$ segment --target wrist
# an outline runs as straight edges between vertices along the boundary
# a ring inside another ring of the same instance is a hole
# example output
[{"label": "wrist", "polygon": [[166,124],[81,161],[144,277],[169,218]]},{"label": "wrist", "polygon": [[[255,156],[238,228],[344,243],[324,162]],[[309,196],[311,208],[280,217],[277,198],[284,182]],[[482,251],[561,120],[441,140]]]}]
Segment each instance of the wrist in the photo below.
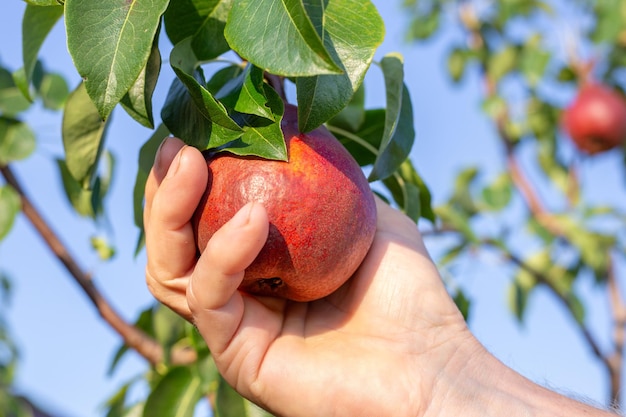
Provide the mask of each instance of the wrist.
[{"label": "wrist", "polygon": [[434,387],[432,401],[423,417],[451,417],[461,415],[467,417],[494,417],[498,416],[515,417],[549,417],[571,417],[582,416],[605,417],[615,416],[615,414],[600,410],[547,389],[529,380],[505,365],[485,349],[477,340],[473,339],[459,347],[446,366],[442,369]]}]

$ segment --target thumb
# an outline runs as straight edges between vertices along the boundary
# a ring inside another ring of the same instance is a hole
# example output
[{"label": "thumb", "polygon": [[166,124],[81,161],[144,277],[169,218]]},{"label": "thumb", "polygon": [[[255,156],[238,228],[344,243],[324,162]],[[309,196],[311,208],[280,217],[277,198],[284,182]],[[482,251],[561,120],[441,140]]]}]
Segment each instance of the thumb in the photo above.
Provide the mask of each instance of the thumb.
[{"label": "thumb", "polygon": [[267,240],[269,225],[267,213],[262,204],[251,202],[242,207],[230,220],[211,237],[195,268],[187,289],[187,301],[196,325],[212,351],[221,352],[226,348],[240,324],[244,311],[244,303],[241,295],[237,290],[244,276],[244,271],[254,260]]}]

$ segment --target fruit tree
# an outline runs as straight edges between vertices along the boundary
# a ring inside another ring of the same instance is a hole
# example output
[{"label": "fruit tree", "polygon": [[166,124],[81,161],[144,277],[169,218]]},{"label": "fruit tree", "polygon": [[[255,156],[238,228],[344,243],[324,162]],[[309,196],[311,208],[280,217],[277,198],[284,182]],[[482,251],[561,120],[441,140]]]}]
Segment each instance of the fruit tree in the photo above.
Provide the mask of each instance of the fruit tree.
[{"label": "fruit tree", "polygon": [[[539,0],[397,1],[405,18],[403,29],[412,48],[435,48],[448,81],[460,89],[472,86],[482,123],[488,122],[497,168],[469,164],[452,173],[452,183],[440,190],[431,186],[443,172],[424,172],[414,156],[438,144],[439,137],[424,137],[415,121],[415,103],[436,99],[410,91],[407,80],[421,76],[419,61],[406,61],[400,53],[381,48],[389,26],[378,10],[384,2],[361,0],[300,1],[296,0],[26,0],[21,17],[21,62],[0,62],[0,238],[8,242],[18,218],[28,222],[120,343],[109,369],[114,373],[129,354],[141,358],[147,369],[140,376],[121,383],[106,402],[103,416],[127,416],[193,416],[200,405],[221,416],[268,416],[235,392],[217,373],[208,349],[192,325],[165,307],[152,303],[132,318],[106,292],[107,280],[85,269],[83,256],[100,265],[115,264],[120,256],[113,230],[120,211],[107,203],[119,182],[133,183],[133,195],[126,196],[123,211],[133,218],[136,231],[132,247],[124,247],[141,264],[143,253],[143,190],[157,150],[164,137],[172,135],[205,152],[218,197],[207,192],[207,206],[196,212],[199,245],[252,195],[263,199],[269,183],[277,190],[289,190],[269,213],[278,217],[262,257],[285,262],[269,272],[261,260],[250,269],[250,287],[304,301],[327,293],[342,283],[324,279],[340,270],[349,276],[360,260],[346,255],[366,252],[376,220],[369,189],[408,215],[423,232],[453,296],[470,325],[477,298],[463,273],[464,265],[489,263],[486,255],[498,258],[498,274],[507,278],[509,314],[523,324],[537,294],[549,295],[540,300],[557,305],[607,383],[607,404],[621,405],[626,334],[626,192],[625,188],[626,110],[624,69],[626,53],[626,0],[575,1]],[[0,311],[0,415],[29,415],[30,403],[11,389],[20,349],[12,338],[2,303]],[[62,193],[30,194],[37,175],[18,169],[26,160],[52,157]],[[74,78],[57,73],[54,60],[43,60],[51,32],[62,26]],[[45,128],[32,115],[44,110],[61,125],[54,135],[54,155],[40,151]],[[130,176],[110,148],[131,141],[139,142]],[[314,150],[320,137],[337,139],[334,149],[318,150],[324,161],[315,161],[298,147],[308,138]],[[253,178],[268,164],[284,165],[293,164],[260,188]],[[310,235],[299,236],[279,212],[287,206],[298,223],[314,222]],[[63,219],[45,210],[46,201],[69,201],[74,215]],[[70,221],[94,231],[84,242],[64,240]],[[486,143],[467,130],[448,153]],[[120,121],[142,128],[143,137],[110,135]],[[4,275],[0,256],[0,296],[10,295],[11,285],[28,277]],[[284,246],[292,244],[316,265],[282,259]],[[316,288],[300,288],[301,271],[320,277]],[[592,327],[588,312],[602,310],[604,326]],[[592,170],[609,166],[612,178],[597,180]],[[328,200],[333,214],[306,201]],[[217,219],[212,198],[224,201]],[[310,251],[310,236],[325,244]],[[368,94],[370,88],[379,92],[374,103]],[[610,179],[611,192],[598,194]],[[328,176],[332,187],[315,180]],[[336,265],[325,265],[331,252]],[[452,125],[457,115],[445,115]]]}]

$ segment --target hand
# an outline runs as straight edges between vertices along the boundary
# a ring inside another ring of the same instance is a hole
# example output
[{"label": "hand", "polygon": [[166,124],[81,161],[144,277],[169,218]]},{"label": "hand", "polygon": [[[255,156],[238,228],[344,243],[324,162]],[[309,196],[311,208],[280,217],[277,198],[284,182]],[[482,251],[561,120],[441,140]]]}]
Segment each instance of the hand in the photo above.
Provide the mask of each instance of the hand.
[{"label": "hand", "polygon": [[[292,416],[414,416],[500,415],[486,413],[499,410],[514,417],[517,403],[520,413],[533,406],[532,397],[547,402],[554,394],[533,384],[507,368],[486,352],[469,331],[461,315],[448,294],[413,222],[378,199],[377,233],[368,255],[354,276],[331,296],[309,303],[297,303],[269,297],[255,297],[237,290],[245,269],[254,259],[264,243],[268,232],[268,217],[260,203],[249,203],[213,236],[204,252],[198,258],[190,220],[208,181],[206,165],[201,153],[176,139],[167,139],[160,149],[146,187],[145,227],[148,262],[146,275],[149,288],[157,299],[196,324],[211,351],[219,371],[239,393],[277,415]],[[565,409],[559,402],[559,413]],[[532,393],[531,400],[522,400]]]}]

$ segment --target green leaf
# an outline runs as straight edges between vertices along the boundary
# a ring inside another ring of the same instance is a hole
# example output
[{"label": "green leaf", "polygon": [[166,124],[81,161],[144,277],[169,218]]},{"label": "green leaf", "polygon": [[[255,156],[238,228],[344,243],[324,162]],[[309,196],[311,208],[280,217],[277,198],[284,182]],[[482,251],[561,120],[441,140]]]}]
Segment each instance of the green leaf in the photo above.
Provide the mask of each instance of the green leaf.
[{"label": "green leaf", "polygon": [[224,85],[214,97],[228,108],[236,110],[237,112],[251,114],[275,121],[274,116],[267,104],[268,100],[265,93],[263,75],[263,71],[257,67],[249,64],[240,75]]},{"label": "green leaf", "polygon": [[462,290],[458,289],[455,294],[453,299],[459,310],[462,314],[465,320],[468,322],[471,305],[471,301]]},{"label": "green leaf", "polygon": [[216,397],[215,406],[216,417],[246,417],[247,415],[245,404],[245,399],[239,394],[222,378],[220,378]]},{"label": "green leaf", "polygon": [[164,15],[166,33],[174,45],[189,37],[192,37],[191,44],[193,50],[201,61],[211,60],[228,51],[230,47],[224,37],[224,29],[233,0],[180,0],[171,1]]},{"label": "green leaf", "polygon": [[96,178],[92,188],[88,189],[83,188],[82,184],[76,181],[63,160],[57,158],[57,163],[66,196],[70,204],[79,215],[95,219],[97,215],[97,206],[96,208],[94,194],[99,193],[99,179]]},{"label": "green leaf", "polygon": [[151,170],[154,163],[155,157],[160,145],[169,134],[169,131],[162,123],[142,146],[139,152],[138,161],[138,169],[135,181],[133,196],[134,218],[135,225],[143,232],[143,209],[145,190],[145,186]]},{"label": "green leaf", "polygon": [[206,84],[202,70],[198,68],[199,62],[191,47],[190,38],[188,38],[174,47],[170,56],[170,62],[178,78],[174,80],[162,112],[163,120],[173,134],[177,136],[187,143],[201,150],[219,147],[235,140],[242,136],[243,130],[229,115],[225,107],[205,88]]},{"label": "green leaf", "polygon": [[150,128],[154,127],[152,107],[152,98],[159,76],[161,65],[161,57],[158,46],[158,35],[155,39],[148,61],[133,85],[122,99],[120,103],[129,115],[135,120],[144,126]]},{"label": "green leaf", "polygon": [[393,174],[403,162],[407,159],[413,145],[415,135],[412,104],[409,92],[403,82],[404,75],[403,62],[400,56],[394,55],[387,55],[381,62],[385,80],[387,105],[386,112],[385,127],[378,155],[368,179],[372,181],[384,179]]},{"label": "green leaf", "polygon": [[146,402],[143,414],[144,417],[193,417],[195,408],[202,395],[201,385],[202,381],[199,375],[189,367],[172,367],[165,376],[159,381],[150,394]]},{"label": "green leaf", "polygon": [[257,156],[263,158],[283,161],[287,161],[287,147],[283,133],[280,127],[283,113],[283,103],[274,90],[270,87],[266,85],[266,93],[268,97],[268,102],[274,115],[275,121],[271,121],[265,118],[249,114],[244,114],[232,115],[237,117],[237,121],[242,125],[244,134],[240,138],[219,149],[221,151],[227,151],[236,155],[245,156]]},{"label": "green leaf", "polygon": [[100,260],[105,261],[111,260],[115,255],[116,251],[114,247],[110,243],[107,239],[101,236],[92,236],[90,239],[91,246],[97,253]]},{"label": "green leaf", "polygon": [[[263,69],[277,75],[298,77],[325,74],[341,73],[342,69],[335,63],[314,23],[310,18],[302,0],[241,0],[234,3],[229,15],[225,29],[225,36],[231,48],[246,60]],[[360,34],[367,33],[361,30]]]},{"label": "green leaf", "polygon": [[441,19],[439,10],[435,9],[434,13],[424,14],[417,14],[413,20],[409,32],[409,36],[414,39],[418,40],[422,40],[426,39],[430,37],[439,29],[440,25],[440,19]]},{"label": "green leaf", "polygon": [[0,165],[5,165],[13,161],[25,159],[35,150],[36,143],[34,134],[28,125],[16,119],[0,116]]},{"label": "green leaf", "polygon": [[[161,111],[161,117],[166,129],[189,145],[201,150],[206,150],[209,146],[210,138],[213,132],[213,123],[207,118],[196,104],[187,88],[179,78],[174,78],[168,92],[165,102]],[[233,134],[226,136],[233,140],[240,136],[242,132],[238,134]],[[202,74],[198,71],[195,76],[201,79]]]},{"label": "green leaf", "polygon": [[65,152],[65,161],[67,168],[76,181],[84,188],[92,187],[97,166],[103,148],[106,126],[100,117],[98,110],[88,95],[84,83],[81,83],[69,96],[65,106],[62,124],[62,133]]},{"label": "green leaf", "polygon": [[400,167],[396,174],[387,178],[383,182],[391,192],[394,199],[401,209],[411,218],[416,222],[420,217],[435,223],[436,217],[431,205],[431,195],[429,190],[409,159],[407,159]]},{"label": "green leaf", "polygon": [[366,112],[365,109],[365,86],[362,84],[352,97],[351,100],[345,108],[338,114],[327,122],[330,124],[347,129],[352,132],[358,131],[365,121]]},{"label": "green leaf", "polygon": [[471,188],[477,179],[479,172],[478,168],[474,167],[469,167],[460,172],[455,180],[453,197],[452,195],[450,202],[454,206],[470,215],[476,214],[478,210],[471,192]]},{"label": "green leaf", "polygon": [[69,88],[65,79],[62,75],[54,73],[45,73],[42,78],[38,88],[38,93],[41,97],[45,108],[52,110],[61,110],[64,106],[69,95]]},{"label": "green leaf", "polygon": [[497,176],[493,182],[482,190],[482,197],[487,209],[497,211],[504,209],[510,203],[513,192],[512,182],[509,173],[504,172]]},{"label": "green leaf", "polygon": [[216,417],[271,417],[273,415],[263,410],[237,393],[224,379],[220,377],[219,383],[216,395],[216,407],[215,411]]},{"label": "green leaf", "polygon": [[451,50],[448,55],[447,62],[448,73],[454,82],[459,82],[462,78],[468,61],[467,54],[465,49],[456,47]]},{"label": "green leaf", "polygon": [[435,212],[445,226],[449,226],[461,233],[466,240],[473,243],[480,243],[478,238],[472,229],[469,216],[452,205],[443,205],[435,208]]},{"label": "green leaf", "polygon": [[344,122],[339,118],[335,118],[328,122],[327,126],[330,132],[334,134],[341,142],[361,166],[366,166],[371,165],[375,162],[378,152],[383,134],[385,123],[385,109],[370,109],[365,112],[363,122],[358,130],[353,130],[349,124]]},{"label": "green leaf", "polygon": [[[155,301],[155,305],[148,307],[141,311],[138,317],[133,324],[134,326],[150,336],[154,336],[153,321],[153,312],[157,305]],[[125,354],[131,350],[126,344],[122,343],[115,353],[107,371],[107,375],[111,376],[114,372]]]},{"label": "green leaf", "polygon": [[[21,201],[17,192],[9,185],[0,186],[0,242],[5,238],[12,228],[16,218],[21,209]],[[4,290],[0,289],[0,295],[3,295]]]},{"label": "green leaf", "polygon": [[304,3],[315,26],[319,30],[327,49],[343,71],[343,74],[321,75],[298,78],[296,81],[299,112],[298,117],[300,131],[309,132],[338,114],[351,101],[352,97],[362,84],[365,75],[371,64],[375,51],[384,39],[384,24],[374,5],[370,1],[356,0],[329,2],[320,8],[320,2],[308,1]]},{"label": "green leaf", "polygon": [[166,362],[173,345],[181,339],[184,334],[184,320],[172,310],[160,303],[153,312],[153,320],[154,334],[156,339],[163,347],[166,353]]},{"label": "green leaf", "polygon": [[15,116],[29,108],[31,104],[17,85],[14,76],[7,69],[0,67],[0,114],[7,116]]},{"label": "green leaf", "polygon": [[284,111],[283,101],[273,89],[269,85],[264,85],[265,94],[270,111],[273,116],[271,120],[252,114],[232,114],[242,127],[244,132],[241,137],[225,146],[220,148],[220,151],[227,151],[234,154],[242,156],[256,156],[267,159],[287,161],[288,155],[285,140],[281,128],[281,123]]},{"label": "green leaf", "polygon": [[65,19],[68,49],[73,59],[76,68],[85,81],[87,92],[94,102],[101,117],[105,119],[133,85],[148,61],[161,16],[168,4],[169,0],[102,0],[98,1],[66,0],[65,7]]},{"label": "green leaf", "polygon": [[[226,102],[233,106],[231,118],[225,106],[207,90],[201,69],[197,68],[198,62],[187,38],[176,46],[172,52],[170,62],[186,92],[174,81],[164,108],[163,119],[170,130],[177,136],[202,150],[207,149],[226,150],[238,155],[253,155],[269,159],[286,160],[287,156],[286,147],[280,124],[284,110],[282,100],[275,91],[260,79],[258,70],[250,70],[232,83],[233,89],[228,83],[221,89],[225,95]],[[199,123],[190,126],[189,122],[190,118]],[[243,114],[235,109],[253,112]],[[179,132],[187,135],[179,137]],[[256,114],[261,114],[268,117],[261,117]],[[236,88],[240,83],[241,89]],[[193,71],[193,77],[189,71]]]},{"label": "green leaf", "polygon": [[541,38],[538,36],[532,36],[523,47],[520,56],[520,70],[525,77],[530,86],[536,86],[543,77],[551,58],[551,53],[541,48],[540,42]]},{"label": "green leaf", "polygon": [[508,46],[491,55],[487,64],[487,72],[488,76],[493,82],[497,82],[514,69],[517,62],[518,54],[517,49],[513,46]]},{"label": "green leaf", "polygon": [[[22,25],[22,47],[23,65],[26,85],[30,85],[40,49],[48,35],[57,22],[63,14],[64,8],[57,3],[52,7],[42,7],[30,4],[27,5],[23,16]],[[46,5],[52,6],[50,3]],[[29,92],[26,89],[25,93]]]},{"label": "green leaf", "polygon": [[25,0],[29,5],[40,6],[58,6],[62,4],[62,0]]}]

